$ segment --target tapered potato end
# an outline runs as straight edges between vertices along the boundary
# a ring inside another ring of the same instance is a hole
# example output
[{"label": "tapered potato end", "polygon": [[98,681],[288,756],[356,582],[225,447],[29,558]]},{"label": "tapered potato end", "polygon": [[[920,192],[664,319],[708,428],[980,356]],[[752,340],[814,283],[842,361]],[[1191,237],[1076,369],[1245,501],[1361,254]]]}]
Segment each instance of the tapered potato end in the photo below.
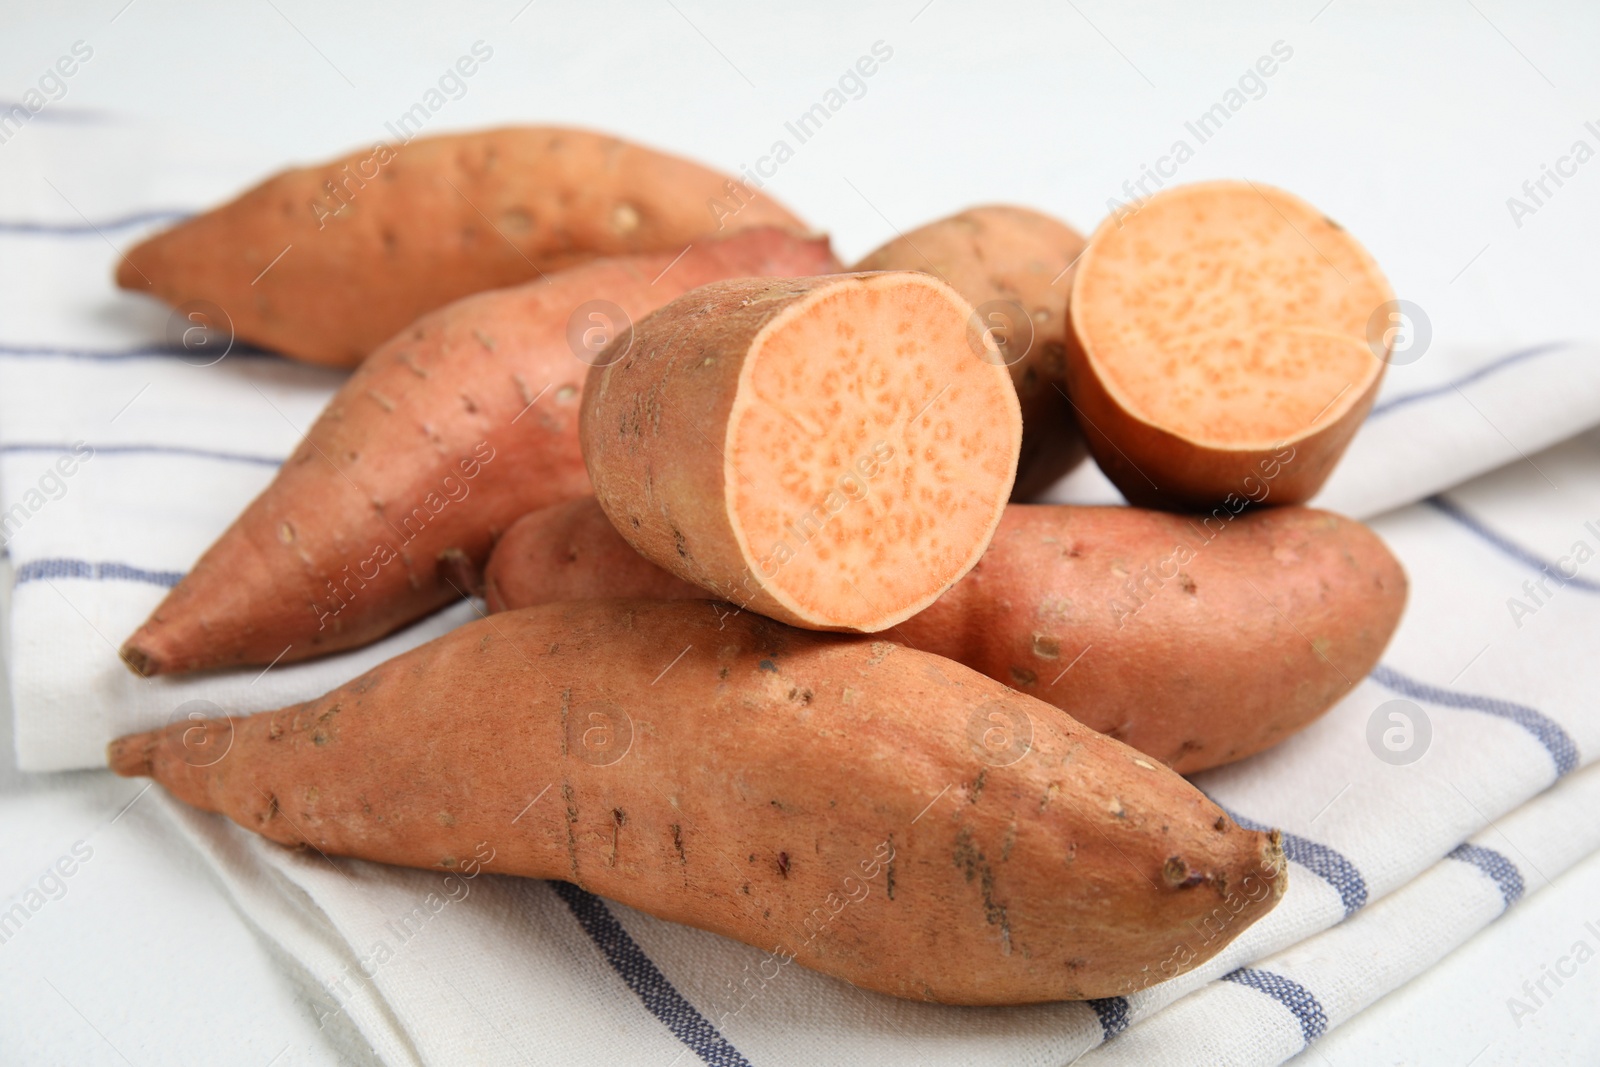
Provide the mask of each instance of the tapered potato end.
[{"label": "tapered potato end", "polygon": [[122,736],[111,742],[107,747],[107,764],[112,771],[121,777],[149,777],[153,772],[154,747],[159,743],[159,730]]},{"label": "tapered potato end", "polygon": [[1130,214],[1119,214],[1100,226],[1078,266],[1069,305],[1068,388],[1095,460],[1130,501],[1148,506],[1204,510],[1232,501],[1301,503],[1320,488],[1375,398],[1388,352],[1368,342],[1368,323],[1394,296],[1370,255],[1336,223],[1288,193],[1250,182],[1210,182],[1162,191]]}]

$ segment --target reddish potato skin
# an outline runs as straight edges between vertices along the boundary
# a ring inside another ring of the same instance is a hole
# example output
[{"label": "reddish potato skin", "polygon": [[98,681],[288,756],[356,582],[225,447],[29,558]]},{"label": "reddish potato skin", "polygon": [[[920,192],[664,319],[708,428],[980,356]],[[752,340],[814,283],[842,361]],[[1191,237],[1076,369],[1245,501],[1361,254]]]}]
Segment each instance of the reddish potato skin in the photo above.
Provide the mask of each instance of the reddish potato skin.
[{"label": "reddish potato skin", "polygon": [[1067,295],[1071,287],[1073,269],[1087,242],[1072,226],[1041,212],[1013,205],[977,206],[896,237],[851,266],[851,271],[920,270],[941,277],[978,309],[990,301],[1008,301],[1021,307],[1033,320],[1033,338],[1025,353],[1009,365],[1023,413],[1024,434],[1012,500],[1025,501],[1041,493],[1074,468],[1087,455],[1066,391]]},{"label": "reddish potato skin", "polygon": [[1096,463],[1129,502],[1137,506],[1178,511],[1204,509],[1246,501],[1267,479],[1271,481],[1274,502],[1290,505],[1306,502],[1320,490],[1375,403],[1381,379],[1374,379],[1347,411],[1316,431],[1269,449],[1216,448],[1199,444],[1145,420],[1121,406],[1109,394],[1075,330],[1067,330],[1066,378],[1085,441]]},{"label": "reddish potato skin", "polygon": [[612,301],[634,318],[709,280],[744,275],[812,274],[835,263],[826,241],[766,228],[698,244],[688,252],[600,260],[551,275],[553,280],[473,296],[424,317],[373,354],[338,392],[274,480],[195,565],[123,647],[123,658],[136,673],[151,675],[302,659],[367,644],[465,594],[451,579],[465,567],[481,567],[495,538],[521,513],[590,492],[578,438],[578,408],[589,365],[574,355],[567,336],[569,319],[579,306],[595,298]]},{"label": "reddish potato skin", "polygon": [[[500,612],[538,604],[612,596],[652,599],[703,599],[707,592],[648,561],[620,536],[593,497],[584,496],[530,513],[515,521],[496,544],[483,573],[482,594],[491,612]],[[606,586],[614,586],[619,592],[605,592]]]},{"label": "reddish potato skin", "polygon": [[237,337],[306,362],[351,367],[419,316],[473,293],[516,285],[596,257],[679,251],[703,235],[771,225],[804,232],[804,224],[776,202],[742,187],[743,208],[729,211],[731,178],[684,159],[599,133],[556,127],[514,127],[416,139],[398,147],[379,145],[330,162],[280,173],[221,206],[150,237],[124,255],[116,274],[119,287],[155,295],[171,306],[204,299],[223,309]]},{"label": "reddish potato skin", "polygon": [[[1186,774],[1235,761],[1274,745],[1319,717],[1373,668],[1397,625],[1408,595],[1405,571],[1365,525],[1327,512],[1295,507],[1191,517],[1130,509],[1011,504],[980,564],[929,608],[887,632],[885,637],[953,659],[1046,702]],[[485,573],[492,611],[589,596],[697,597],[704,594],[631,552],[592,499],[579,499],[519,519],[496,547]]]},{"label": "reddish potato skin", "polygon": [[[207,725],[202,739],[191,722],[115,741],[107,755],[118,773],[152,775],[179,798],[287,845],[434,870],[460,869],[468,859],[493,872],[564,880],[654,914],[733,937],[873,991],[954,1004],[1007,1004],[1118,995],[1202,963],[1274,906],[1287,881],[1278,835],[1243,830],[1185,780],[1042,703],[941,658],[869,638],[802,632],[716,602],[587,601],[516,611],[466,625],[306,704]],[[1022,724],[1028,743],[998,751],[981,747],[995,716]],[[202,743],[203,759],[185,760],[185,741]]]}]

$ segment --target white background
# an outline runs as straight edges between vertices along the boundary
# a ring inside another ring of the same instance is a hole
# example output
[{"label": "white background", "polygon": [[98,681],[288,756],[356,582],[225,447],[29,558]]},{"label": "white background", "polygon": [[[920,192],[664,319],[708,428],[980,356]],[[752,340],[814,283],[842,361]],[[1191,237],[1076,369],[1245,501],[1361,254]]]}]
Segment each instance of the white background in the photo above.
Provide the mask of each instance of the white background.
[{"label": "white background", "polygon": [[[735,171],[783,137],[797,150],[768,189],[834,238],[847,260],[908,228],[978,201],[1016,201],[1057,213],[1087,231],[1144,165],[1154,162],[1259,59],[1281,40],[1294,54],[1183,168],[1178,180],[1243,176],[1293,189],[1343,223],[1373,250],[1401,296],[1425,308],[1438,342],[1502,349],[1554,338],[1595,335],[1600,159],[1592,160],[1517,226],[1506,203],[1581,138],[1600,151],[1600,6],[1476,0],[1408,4],[1403,14],[1356,0],[1120,7],[1098,0],[1062,4],[814,3],[782,15],[760,15],[756,5],[680,0],[562,6],[549,2],[354,5],[272,0],[216,5],[112,0],[98,4],[0,4],[0,100],[16,101],[79,40],[94,53],[34,122],[157,123],[179,133],[194,155],[228,161],[193,203],[148,205],[197,209],[290,162],[314,161],[374,141],[480,39],[494,55],[432,119],[426,132],[501,123],[566,123],[607,129]],[[98,1063],[237,1062],[307,1062],[311,1011],[197,864],[138,812],[104,825],[139,787],[93,772],[43,779],[7,773],[0,781],[0,891],[10,896],[76,839],[93,829],[97,856],[20,936],[0,947],[0,1061]],[[1600,962],[1589,963],[1550,1006],[1515,1029],[1503,1001],[1580,936],[1583,918],[1600,918],[1600,865],[1593,859],[1492,927],[1445,963],[1307,1053],[1309,1063],[1558,1062],[1577,1044],[1595,1048]],[[784,129],[879,40],[894,51],[866,86],[803,146]],[[52,190],[0,208],[0,219],[77,220]],[[71,198],[75,175],[53,176]]]}]

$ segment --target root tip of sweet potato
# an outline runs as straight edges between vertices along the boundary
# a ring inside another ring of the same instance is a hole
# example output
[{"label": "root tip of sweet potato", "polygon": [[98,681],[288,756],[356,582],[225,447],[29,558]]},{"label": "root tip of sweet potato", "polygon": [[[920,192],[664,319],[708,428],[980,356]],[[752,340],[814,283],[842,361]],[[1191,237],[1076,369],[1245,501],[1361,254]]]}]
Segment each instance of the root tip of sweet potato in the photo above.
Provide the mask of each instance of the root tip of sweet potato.
[{"label": "root tip of sweet potato", "polygon": [[1272,875],[1274,900],[1282,897],[1287,888],[1287,859],[1283,847],[1281,830],[1273,829],[1268,835],[1262,850],[1262,868]]},{"label": "root tip of sweet potato", "polygon": [[128,258],[124,257],[119,264],[115,273],[115,281],[118,287],[125,290],[139,290],[151,288],[151,282]]},{"label": "root tip of sweet potato", "polygon": [[113,772],[122,777],[150,777],[153,772],[152,757],[157,740],[156,731],[123,736],[111,742],[107,747],[107,763]]},{"label": "root tip of sweet potato", "polygon": [[158,657],[130,640],[119,650],[119,656],[129,669],[141,677],[151,677],[164,673],[164,666]]}]

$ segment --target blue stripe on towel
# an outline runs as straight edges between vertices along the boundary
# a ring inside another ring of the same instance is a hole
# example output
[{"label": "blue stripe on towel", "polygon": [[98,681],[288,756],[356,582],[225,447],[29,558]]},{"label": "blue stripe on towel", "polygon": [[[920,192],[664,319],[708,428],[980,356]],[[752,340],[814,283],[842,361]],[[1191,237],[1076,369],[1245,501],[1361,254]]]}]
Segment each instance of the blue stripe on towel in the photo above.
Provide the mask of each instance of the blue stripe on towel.
[{"label": "blue stripe on towel", "polygon": [[0,234],[20,234],[50,236],[96,236],[103,233],[136,227],[150,223],[175,221],[190,218],[194,213],[186,210],[168,209],[147,211],[95,222],[81,220],[77,222],[49,222],[22,220],[10,221],[0,220]]},{"label": "blue stripe on towel", "polygon": [[[275,467],[282,466],[283,458],[172,445],[91,445],[92,455],[172,455]],[[0,443],[0,453],[42,453],[58,455],[74,452],[74,445],[41,443]]]},{"label": "blue stripe on towel", "polygon": [[1600,593],[1600,582],[1576,575],[1566,576],[1553,564],[1494,530],[1442,495],[1436,495],[1423,500],[1426,504],[1453,520],[1502,553],[1535,570],[1547,575],[1560,586],[1569,586],[1589,593]]},{"label": "blue stripe on towel", "polygon": [[1130,1004],[1124,996],[1093,999],[1087,1002],[1097,1015],[1103,1031],[1103,1040],[1109,1040],[1127,1029],[1130,1023]]},{"label": "blue stripe on towel", "polygon": [[27,562],[16,568],[13,586],[19,586],[32,581],[59,579],[78,579],[99,581],[116,580],[147,583],[171,589],[184,575],[179,571],[153,571],[113,562],[93,562],[69,559],[40,559]]},{"label": "blue stripe on towel", "polygon": [[[1336,850],[1328,846],[1285,831],[1280,831],[1282,835],[1282,847],[1286,857],[1306,868],[1327,882],[1339,893],[1347,917],[1365,905],[1368,899],[1368,891],[1363,877],[1354,864]],[[1267,831],[1272,828],[1224,808],[1232,820],[1244,829],[1261,832]]]},{"label": "blue stripe on towel", "polygon": [[[35,358],[60,358],[99,361],[112,361],[147,357],[178,358],[197,355],[178,346],[162,344],[147,344],[126,349],[114,350],[15,343],[2,343],[0,347],[0,356]],[[228,358],[280,358],[276,353],[242,344],[235,344],[228,354]],[[209,365],[209,361],[196,359],[195,366]]]},{"label": "blue stripe on towel", "polygon": [[1467,843],[1463,843],[1447,854],[1446,858],[1456,860],[1474,866],[1496,883],[1508,908],[1521,898],[1525,889],[1524,879],[1516,865],[1504,855],[1492,849]]},{"label": "blue stripe on towel", "polygon": [[1368,415],[1369,419],[1379,417],[1406,406],[1453,392],[1457,389],[1493,374],[1504,368],[1568,346],[1569,342],[1562,341],[1542,344],[1508,354],[1462,377],[1441,385],[1394,397],[1375,405]]},{"label": "blue stripe on towel", "polygon": [[1222,980],[1236,983],[1255,990],[1276,1000],[1296,1016],[1300,1024],[1305,1042],[1308,1046],[1327,1030],[1328,1020],[1326,1013],[1314,994],[1297,982],[1276,973],[1254,968],[1241,968],[1222,976]]},{"label": "blue stripe on towel", "polygon": [[585,932],[602,952],[612,967],[649,1010],[681,1041],[711,1067],[750,1067],[749,1062],[671,983],[628,933],[600,898],[570,883],[555,881],[549,884],[568,906]]},{"label": "blue stripe on towel", "polygon": [[1559,724],[1533,708],[1501,699],[1449,690],[1413,679],[1382,663],[1371,672],[1372,679],[1381,685],[1404,696],[1442,706],[1477,711],[1514,722],[1529,732],[1546,748],[1555,764],[1558,777],[1566,775],[1579,765],[1580,758],[1578,746]]}]

